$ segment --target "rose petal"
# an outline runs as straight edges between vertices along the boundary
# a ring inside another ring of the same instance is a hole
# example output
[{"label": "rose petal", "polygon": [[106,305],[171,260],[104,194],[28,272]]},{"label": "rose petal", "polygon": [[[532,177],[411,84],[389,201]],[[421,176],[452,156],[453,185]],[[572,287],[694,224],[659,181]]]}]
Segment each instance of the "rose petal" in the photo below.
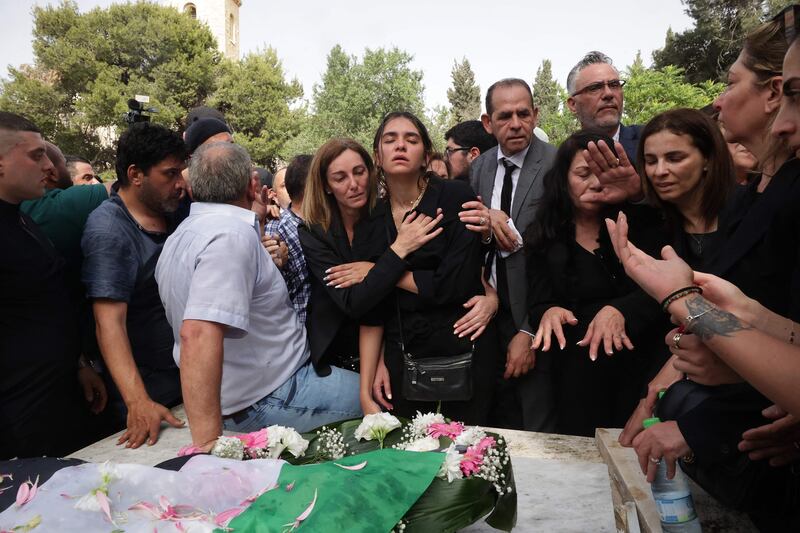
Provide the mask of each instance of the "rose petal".
[{"label": "rose petal", "polygon": [[38,487],[39,477],[38,474],[36,480],[31,487],[26,503],[32,501],[35,497],[38,491]]},{"label": "rose petal", "polygon": [[111,515],[110,502],[106,494],[99,490],[94,494],[100,507],[110,522],[114,523]]},{"label": "rose petal", "polygon": [[161,515],[161,513],[157,506],[148,502],[141,501],[127,509],[133,511],[139,510],[146,511],[152,514],[155,518],[159,518]]},{"label": "rose petal", "polygon": [[285,490],[288,492],[292,491],[295,485],[295,482],[293,481],[286,486]]},{"label": "rose petal", "polygon": [[317,489],[315,489],[314,497],[312,501],[306,510],[300,515],[296,518],[296,522],[301,522],[306,519],[311,513],[314,508],[317,498]]},{"label": "rose petal", "polygon": [[19,486],[16,498],[16,506],[20,507],[28,501],[28,497],[30,493],[30,487],[27,482],[24,482]]},{"label": "rose petal", "polygon": [[216,515],[214,519],[214,523],[219,526],[226,526],[234,518],[243,512],[246,509],[237,507],[222,512]]},{"label": "rose petal", "polygon": [[343,469],[353,471],[357,471],[362,469],[367,465],[367,461],[365,461],[361,463],[356,465],[349,466],[336,463],[333,463],[337,466]]}]

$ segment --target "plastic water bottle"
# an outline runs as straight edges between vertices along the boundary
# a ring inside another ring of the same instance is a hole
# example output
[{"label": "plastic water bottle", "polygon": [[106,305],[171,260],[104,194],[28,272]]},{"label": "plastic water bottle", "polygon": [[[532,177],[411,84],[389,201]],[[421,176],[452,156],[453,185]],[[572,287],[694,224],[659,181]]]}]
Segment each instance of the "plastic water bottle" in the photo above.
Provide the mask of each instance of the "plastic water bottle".
[{"label": "plastic water bottle", "polygon": [[[701,533],[702,531],[699,519],[696,513],[692,496],[687,478],[677,463],[675,475],[671,480],[667,478],[667,466],[665,460],[660,460],[655,477],[651,485],[651,489],[661,521],[662,530],[666,533]],[[643,423],[645,429],[661,421],[658,417],[647,418]]]}]

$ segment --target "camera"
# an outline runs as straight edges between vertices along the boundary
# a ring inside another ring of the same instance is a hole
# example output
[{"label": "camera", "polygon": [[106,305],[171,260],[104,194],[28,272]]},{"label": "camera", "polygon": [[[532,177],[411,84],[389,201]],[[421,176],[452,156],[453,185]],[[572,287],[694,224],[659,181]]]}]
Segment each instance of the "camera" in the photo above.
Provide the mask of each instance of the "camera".
[{"label": "camera", "polygon": [[154,108],[146,108],[145,104],[149,103],[149,96],[139,95],[135,95],[135,97],[128,100],[127,104],[129,111],[123,114],[123,120],[130,125],[140,122],[150,122],[150,115],[159,112]]}]

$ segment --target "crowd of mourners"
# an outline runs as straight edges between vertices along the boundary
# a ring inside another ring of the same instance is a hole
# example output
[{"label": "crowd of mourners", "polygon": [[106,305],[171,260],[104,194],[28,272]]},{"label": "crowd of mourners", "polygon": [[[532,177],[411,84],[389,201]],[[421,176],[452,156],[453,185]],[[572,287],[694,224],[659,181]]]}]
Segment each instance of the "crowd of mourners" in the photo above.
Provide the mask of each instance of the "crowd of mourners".
[{"label": "crowd of mourners", "polygon": [[[590,51],[568,74],[566,103],[582,127],[555,148],[538,127],[530,86],[520,78],[501,79],[487,89],[482,119],[458,123],[445,134],[445,154],[437,154],[423,121],[407,111],[389,112],[377,127],[370,148],[348,138],[332,138],[311,154],[299,154],[274,174],[255,166],[221,112],[204,106],[191,110],[181,133],[146,121],[133,124],[117,139],[114,182],[101,183],[87,158],[62,154],[29,120],[8,110],[0,112],[0,357],[0,459],[65,455],[120,430],[119,443],[132,448],[156,442],[163,423],[183,426],[169,409],[184,404],[194,446],[208,451],[223,431],[253,431],[275,423],[305,431],[335,421],[385,411],[404,417],[437,409],[450,419],[486,426],[589,436],[599,427],[624,427],[619,441],[634,448],[649,481],[663,460],[672,474],[676,463],[724,504],[747,512],[762,531],[800,529],[800,192],[800,41],[794,39],[800,6],[791,6],[747,35],[722,93],[707,109],[668,109],[643,125],[622,125],[624,81],[608,56]],[[472,365],[457,389],[422,397],[414,391],[414,368],[435,357]],[[655,413],[663,422],[643,430],[642,421]]]}]

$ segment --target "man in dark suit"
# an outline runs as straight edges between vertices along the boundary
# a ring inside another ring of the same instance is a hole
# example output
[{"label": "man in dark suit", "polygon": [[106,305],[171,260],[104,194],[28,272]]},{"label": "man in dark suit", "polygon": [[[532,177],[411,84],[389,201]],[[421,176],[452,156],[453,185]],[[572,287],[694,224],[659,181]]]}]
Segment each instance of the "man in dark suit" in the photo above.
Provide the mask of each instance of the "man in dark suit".
[{"label": "man in dark suit", "polygon": [[597,51],[587,53],[573,68],[567,78],[567,90],[569,94],[567,105],[580,123],[582,129],[591,129],[601,132],[621,143],[630,161],[635,161],[641,125],[625,126],[620,123],[623,110],[623,92],[624,80],[620,80],[619,73],[608,56]]},{"label": "man in dark suit", "polygon": [[484,128],[497,139],[499,145],[490,149],[472,162],[470,177],[473,188],[489,209],[494,245],[487,258],[486,273],[497,289],[500,304],[496,318],[500,353],[506,354],[503,376],[497,384],[497,395],[492,423],[536,431],[552,431],[554,423],[549,368],[549,354],[535,354],[531,348],[534,326],[528,322],[526,257],[522,247],[522,237],[535,215],[537,202],[542,194],[543,175],[552,166],[556,149],[532,135],[538,116],[538,109],[533,105],[531,88],[522,79],[503,79],[492,85],[486,94],[486,113],[481,117]]}]

